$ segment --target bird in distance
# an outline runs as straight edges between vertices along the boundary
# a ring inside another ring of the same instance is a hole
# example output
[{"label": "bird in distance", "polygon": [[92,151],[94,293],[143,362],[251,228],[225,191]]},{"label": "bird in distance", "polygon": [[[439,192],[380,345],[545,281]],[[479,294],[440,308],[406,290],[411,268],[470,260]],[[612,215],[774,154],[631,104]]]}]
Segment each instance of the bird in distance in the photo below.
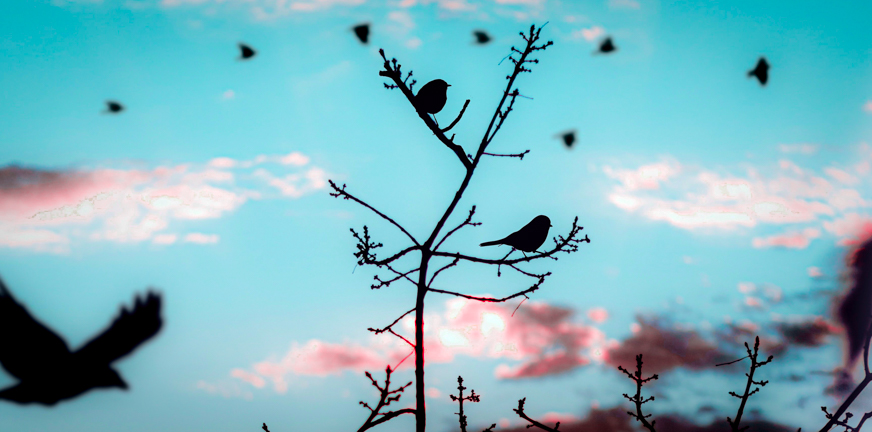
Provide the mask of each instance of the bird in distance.
[{"label": "bird in distance", "polygon": [[243,43],[239,43],[238,46],[240,50],[240,60],[248,60],[256,55],[256,51],[250,46]]},{"label": "bird in distance", "polygon": [[617,47],[615,46],[611,37],[606,37],[600,44],[596,53],[606,54],[611,53],[617,50]]},{"label": "bird in distance", "polygon": [[482,30],[476,30],[472,32],[474,36],[477,44],[482,45],[486,44],[492,40],[492,39],[489,34]]},{"label": "bird in distance", "polygon": [[63,339],[32,316],[25,307],[14,299],[5,284],[0,281],[0,365],[20,382],[0,391],[0,399],[22,404],[37,403],[51,406],[62,400],[76,397],[94,388],[116,388],[127,389],[128,385],[111,366],[113,362],[131,353],[141,344],[155,336],[162,326],[161,312],[161,296],[150,291],[144,299],[137,297],[131,310],[124,308],[108,328],[75,351],[71,351]]},{"label": "bird in distance", "polygon": [[105,113],[115,114],[119,113],[124,110],[124,107],[119,102],[108,100],[110,101],[106,101],[106,111],[103,112]]},{"label": "bird in distance", "polygon": [[539,215],[526,225],[519,230],[502,239],[483,243],[479,246],[508,245],[515,249],[525,252],[534,252],[544,243],[547,238],[548,232],[551,226],[550,220],[547,216]]},{"label": "bird in distance", "polygon": [[762,86],[766,85],[768,81],[768,71],[770,66],[765,57],[761,57],[758,61],[754,69],[747,72],[748,77],[756,77]]},{"label": "bird in distance", "polygon": [[367,44],[368,42],[370,31],[370,23],[364,23],[353,27],[352,29],[359,41],[364,44]]},{"label": "bird in distance", "polygon": [[567,148],[571,149],[576,141],[576,130],[570,130],[557,135],[562,140],[564,144]]}]

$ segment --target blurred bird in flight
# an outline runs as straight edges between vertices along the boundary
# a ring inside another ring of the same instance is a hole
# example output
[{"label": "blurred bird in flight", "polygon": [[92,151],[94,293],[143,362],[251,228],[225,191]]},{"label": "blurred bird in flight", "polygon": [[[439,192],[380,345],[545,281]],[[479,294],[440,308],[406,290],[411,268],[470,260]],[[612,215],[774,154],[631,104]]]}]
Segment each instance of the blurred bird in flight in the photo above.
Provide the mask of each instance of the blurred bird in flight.
[{"label": "blurred bird in flight", "polygon": [[594,53],[598,53],[607,54],[616,51],[617,47],[615,46],[611,37],[606,37],[600,44],[597,51]]},{"label": "blurred bird in flight", "polygon": [[0,280],[0,365],[11,375],[19,380],[17,384],[0,390],[0,399],[22,404],[37,403],[51,406],[62,400],[73,398],[95,388],[116,388],[127,389],[128,385],[110,364],[131,353],[141,344],[155,336],[162,326],[161,312],[161,296],[150,291],[144,299],[137,297],[133,309],[122,308],[121,312],[108,328],[73,353],[62,338],[31,316],[25,307],[15,300],[4,283]]},{"label": "blurred bird in flight", "polygon": [[369,36],[370,30],[370,23],[364,23],[353,27],[353,31],[361,43],[366,44],[368,43]]},{"label": "blurred bird in flight", "polygon": [[492,38],[489,35],[489,34],[482,30],[476,30],[472,32],[474,33],[473,34],[476,39],[476,43],[480,45],[482,45],[486,44],[491,41]]},{"label": "blurred bird in flight", "polygon": [[115,114],[119,113],[124,110],[124,107],[119,102],[110,100],[105,102],[107,107],[106,111],[103,111],[106,113]]},{"label": "blurred bird in flight", "polygon": [[564,144],[567,148],[571,149],[576,141],[576,130],[570,130],[557,135],[561,138]]},{"label": "blurred bird in flight", "polygon": [[255,56],[257,52],[253,48],[243,43],[238,44],[240,51],[240,60],[247,60]]},{"label": "blurred bird in flight", "polygon": [[748,77],[756,77],[762,86],[766,85],[768,81],[768,71],[770,66],[765,57],[761,57],[758,61],[754,69],[747,72]]},{"label": "blurred bird in flight", "polygon": [[502,239],[498,240],[481,243],[481,247],[496,245],[507,245],[523,252],[535,252],[538,248],[542,246],[547,238],[548,232],[551,226],[550,220],[547,216],[539,215],[526,225],[517,231]]}]

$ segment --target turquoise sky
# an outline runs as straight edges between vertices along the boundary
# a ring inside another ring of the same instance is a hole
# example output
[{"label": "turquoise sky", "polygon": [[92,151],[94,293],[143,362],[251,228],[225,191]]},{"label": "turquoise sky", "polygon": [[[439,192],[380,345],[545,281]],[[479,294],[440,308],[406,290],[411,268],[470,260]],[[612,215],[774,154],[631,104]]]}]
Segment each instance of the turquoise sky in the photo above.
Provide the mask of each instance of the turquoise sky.
[{"label": "turquoise sky", "polygon": [[[475,151],[512,67],[502,60],[531,23],[544,24],[543,36],[555,42],[517,83],[523,95],[493,144],[493,152],[532,151],[524,160],[486,158],[450,223],[459,223],[473,204],[482,226],[462,230],[445,248],[494,258],[502,252],[477,245],[509,234],[540,213],[552,218],[552,235],[567,233],[575,215],[592,241],[575,254],[527,268],[555,273],[511,318],[517,302],[487,310],[430,293],[431,339],[447,357],[428,363],[428,429],[457,430],[453,395],[458,374],[484,398],[468,410],[471,426],[522,424],[511,410],[525,396],[529,414],[583,418],[592,407],[612,408],[633,385],[611,365],[607,353],[646,333],[644,321],[679,340],[693,333],[724,353],[742,355],[726,334],[740,327],[788,347],[762,374],[773,382],[751,401],[767,419],[795,427],[820,428],[825,420],[817,407],[838,402],[822,392],[832,379],[823,373],[792,382],[788,375],[832,370],[841,364],[841,331],[829,311],[846,255],[872,224],[872,45],[869,3],[588,1],[511,0],[250,0],[77,1],[0,2],[0,274],[21,302],[75,347],[103,328],[134,295],[152,285],[163,292],[165,327],[156,338],[117,364],[131,391],[95,391],[52,408],[0,404],[0,429],[19,431],[256,431],[265,421],[273,432],[297,430],[357,430],[366,415],[358,400],[375,401],[363,369],[378,373],[406,348],[389,336],[372,337],[365,328],[385,326],[415,304],[409,284],[370,291],[374,270],[355,266],[350,229],[367,225],[388,251],[408,246],[394,228],[358,205],[329,197],[326,179],[334,179],[423,238],[449,202],[464,173],[454,154],[437,142],[399,92],[384,90],[379,47],[423,83],[440,77],[452,85],[440,122],[450,122],[468,98],[471,105],[453,133],[469,153]],[[712,405],[718,419],[732,414],[743,373],[682,365],[661,372],[653,414],[678,413],[706,423],[716,415],[697,415],[699,407]],[[441,287],[476,294],[505,295],[526,287],[523,277],[462,265],[444,278]],[[563,373],[511,378],[511,374],[569,349],[589,363]],[[782,325],[812,322],[819,316],[832,332],[814,347],[797,346],[777,330]],[[574,313],[559,324],[587,335],[580,348],[561,345],[558,326],[537,327],[533,312],[561,307]],[[766,88],[745,76],[761,55],[773,64]],[[349,29],[361,21],[373,24],[369,46],[360,44]],[[512,352],[498,350],[530,330],[536,342]],[[591,54],[604,36],[612,36],[619,50],[608,56]],[[568,151],[555,136],[575,128],[578,144]],[[491,44],[475,46],[471,32],[480,28],[493,35]],[[238,41],[259,51],[251,61],[238,61]],[[386,431],[409,430],[409,415],[379,427]],[[127,107],[119,116],[100,113],[109,98]],[[414,374],[404,367],[395,382],[407,382]],[[15,381],[0,373],[0,388]],[[466,315],[483,320],[469,328]],[[399,406],[414,403],[410,391]]]}]

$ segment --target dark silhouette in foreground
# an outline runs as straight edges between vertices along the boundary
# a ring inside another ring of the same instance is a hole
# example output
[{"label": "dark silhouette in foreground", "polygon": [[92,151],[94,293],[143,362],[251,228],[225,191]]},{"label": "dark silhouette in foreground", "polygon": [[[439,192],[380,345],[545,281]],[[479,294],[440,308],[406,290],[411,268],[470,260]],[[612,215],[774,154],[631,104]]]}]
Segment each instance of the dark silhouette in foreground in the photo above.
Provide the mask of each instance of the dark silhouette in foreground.
[{"label": "dark silhouette in foreground", "polygon": [[756,77],[762,86],[766,85],[768,81],[768,72],[770,65],[764,57],[761,57],[758,61],[754,69],[748,71],[748,77]]},{"label": "dark silhouette in foreground", "polygon": [[615,46],[611,37],[606,37],[600,44],[597,51],[594,53],[606,54],[611,53],[617,50],[617,47]]},{"label": "dark silhouette in foreground", "polygon": [[0,363],[7,372],[19,380],[18,384],[0,391],[0,398],[20,404],[37,403],[51,406],[62,400],[76,397],[94,388],[118,388],[127,389],[128,385],[110,365],[120,358],[129,354],[141,344],[154,336],[161,328],[161,296],[149,291],[144,300],[137,296],[133,309],[129,312],[125,307],[107,330],[96,336],[75,352],[71,352],[64,340],[31,316],[29,312],[13,298],[5,284],[0,279],[0,327],[3,331],[0,335]]},{"label": "dark silhouette in foreground", "polygon": [[238,44],[240,51],[240,60],[247,60],[255,56],[257,52],[253,48],[243,43]]},{"label": "dark silhouette in foreground", "polygon": [[106,113],[115,114],[119,113],[124,110],[124,107],[119,102],[108,100],[110,101],[106,101],[107,110],[103,112]]},{"label": "dark silhouette in foreground", "polygon": [[558,135],[558,136],[563,142],[565,146],[569,149],[571,149],[576,141],[576,130],[569,130],[571,131],[564,132]]},{"label": "dark silhouette in foreground", "polygon": [[480,45],[483,45],[489,43],[492,39],[490,35],[484,31],[482,30],[476,30],[472,32],[474,33],[473,34],[476,39],[476,43]]},{"label": "dark silhouette in foreground", "polygon": [[370,31],[370,23],[365,23],[353,27],[352,29],[359,41],[364,45],[368,44],[369,35]]},{"label": "dark silhouette in foreground", "polygon": [[524,252],[534,252],[543,245],[547,237],[549,229],[552,226],[548,217],[543,215],[539,215],[526,225],[519,230],[502,239],[498,240],[481,243],[480,246],[507,245]]},{"label": "dark silhouette in foreground", "polygon": [[418,92],[415,99],[418,108],[424,112],[435,115],[443,109],[447,101],[447,89],[451,86],[441,79],[437,79],[429,82],[422,87]]},{"label": "dark silhouette in foreground", "polygon": [[854,253],[850,260],[850,265],[852,272],[852,283],[838,307],[837,312],[838,319],[845,329],[847,342],[845,369],[849,371],[853,369],[865,343],[865,337],[872,313],[872,238],[859,247]]}]

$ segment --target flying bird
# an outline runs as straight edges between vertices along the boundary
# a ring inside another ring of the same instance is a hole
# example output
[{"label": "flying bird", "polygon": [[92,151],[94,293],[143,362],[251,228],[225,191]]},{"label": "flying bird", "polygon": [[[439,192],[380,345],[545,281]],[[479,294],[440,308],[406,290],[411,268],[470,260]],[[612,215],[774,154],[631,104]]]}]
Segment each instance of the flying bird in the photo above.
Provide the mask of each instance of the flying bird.
[{"label": "flying bird", "polygon": [[607,54],[616,51],[617,47],[615,46],[611,37],[606,37],[600,44],[597,51],[594,53],[598,53]]},{"label": "flying bird", "polygon": [[557,137],[561,138],[564,144],[567,148],[571,149],[576,141],[576,130],[570,130],[557,135]]},{"label": "flying bird", "polygon": [[838,318],[845,330],[847,341],[846,371],[851,371],[870,335],[867,333],[872,312],[872,238],[861,245],[853,255],[851,264],[852,270],[852,283],[837,309]]},{"label": "flying bird", "polygon": [[768,81],[768,71],[770,66],[765,57],[760,57],[754,69],[747,72],[748,77],[756,77],[762,86],[766,85]]},{"label": "flying bird", "polygon": [[362,44],[367,44],[368,42],[370,30],[370,23],[364,23],[353,27],[352,29],[355,34]]},{"label": "flying bird", "polygon": [[240,60],[246,60],[251,58],[256,55],[256,51],[250,46],[243,43],[238,44],[240,51]]},{"label": "flying bird", "polygon": [[482,30],[476,30],[472,32],[474,33],[473,34],[476,39],[476,43],[481,45],[486,44],[491,41],[492,38],[491,38],[489,34]]},{"label": "flying bird", "polygon": [[502,239],[483,243],[479,246],[507,245],[524,252],[534,252],[544,243],[547,238],[549,228],[552,226],[548,217],[543,215],[539,215],[526,225],[519,230]]},{"label": "flying bird", "polygon": [[11,375],[19,380],[18,384],[0,390],[0,398],[20,404],[38,403],[51,406],[62,400],[76,397],[94,388],[116,388],[127,389],[128,385],[110,364],[131,353],[141,344],[155,336],[162,326],[161,311],[161,296],[150,291],[144,299],[137,296],[132,310],[124,308],[108,328],[75,351],[71,351],[62,338],[30,315],[26,308],[15,300],[4,283],[0,280],[0,365]]},{"label": "flying bird", "polygon": [[119,113],[124,110],[124,107],[119,102],[108,100],[110,101],[106,101],[107,110],[103,112],[108,113],[115,114]]},{"label": "flying bird", "polygon": [[441,79],[437,79],[429,82],[422,87],[418,92],[415,98],[416,104],[419,110],[434,115],[443,109],[447,100],[447,89],[451,86]]}]

